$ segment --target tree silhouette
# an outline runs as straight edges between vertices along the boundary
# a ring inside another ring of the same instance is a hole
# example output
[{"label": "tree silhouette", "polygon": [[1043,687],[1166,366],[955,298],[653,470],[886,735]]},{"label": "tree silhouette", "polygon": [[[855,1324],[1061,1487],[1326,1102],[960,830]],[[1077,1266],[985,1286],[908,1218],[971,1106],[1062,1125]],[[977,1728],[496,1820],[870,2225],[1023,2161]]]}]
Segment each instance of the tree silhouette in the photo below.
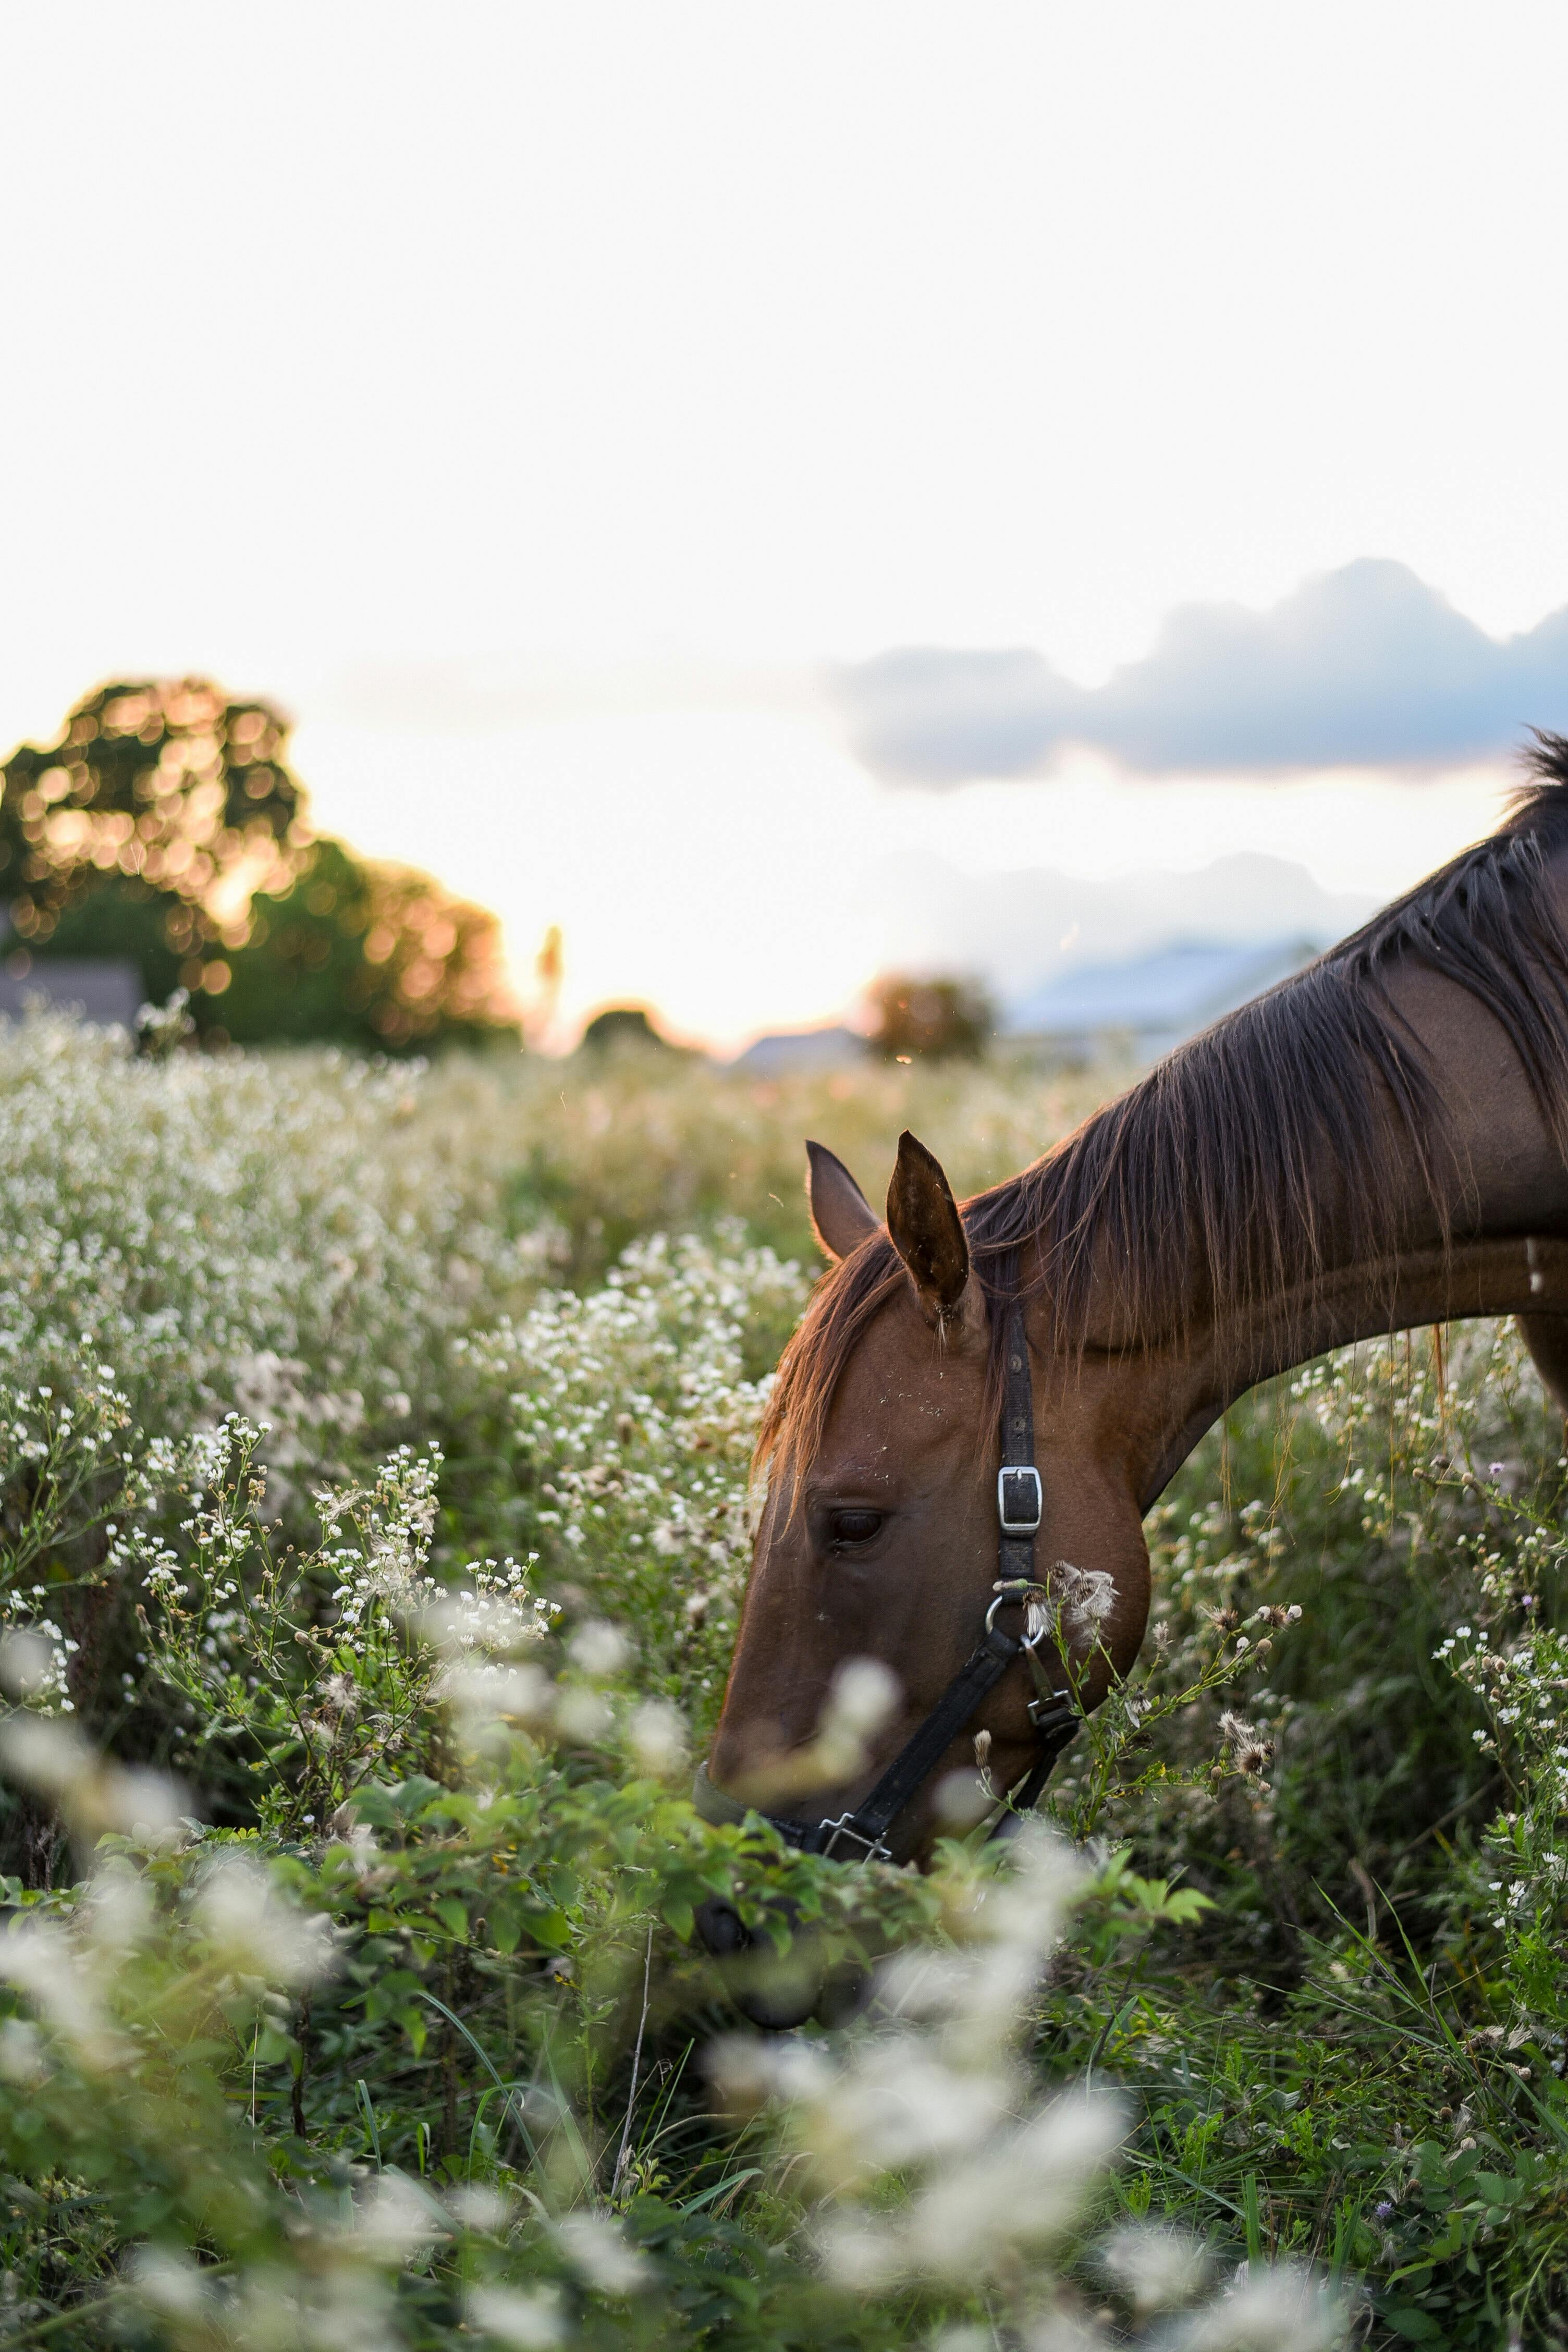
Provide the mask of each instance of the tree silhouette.
[{"label": "tree silhouette", "polygon": [[184,984],[199,1032],[240,1042],[322,1039],[395,1052],[517,1034],[494,916],[450,897],[426,875],[360,859],[342,844],[312,835],[303,791],[286,762],[288,720],[268,702],[231,699],[207,680],[113,682],[76,705],[56,745],[20,747],[0,772],[0,897],[7,898],[16,958],[117,957],[135,962],[146,995],[160,1002]]},{"label": "tree silhouette", "polygon": [[294,836],[302,816],[300,790],[283,761],[288,726],[264,702],[230,700],[205,680],[113,683],[73,708],[58,742],[47,749],[23,745],[5,764],[0,814],[0,886],[11,890],[11,920],[18,938],[41,949],[52,940],[62,918],[111,876],[190,909],[194,919],[170,942],[185,948],[216,940],[238,921],[252,890],[288,879],[295,864]]},{"label": "tree silhouette", "polygon": [[889,974],[874,984],[871,994],[876,1021],[868,1041],[873,1050],[888,1058],[910,1060],[916,1057],[976,1056],[983,1053],[995,1025],[995,1010],[978,982],[961,977],[916,978]]}]

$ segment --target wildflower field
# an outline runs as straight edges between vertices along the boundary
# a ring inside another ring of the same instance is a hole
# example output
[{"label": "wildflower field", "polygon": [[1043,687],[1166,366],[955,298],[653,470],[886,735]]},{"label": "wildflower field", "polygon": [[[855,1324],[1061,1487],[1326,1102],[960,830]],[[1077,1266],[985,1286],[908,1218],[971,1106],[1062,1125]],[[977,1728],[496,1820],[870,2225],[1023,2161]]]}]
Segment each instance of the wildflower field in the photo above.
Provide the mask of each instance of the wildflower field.
[{"label": "wildflower field", "polygon": [[[967,1191],[1018,1167],[1091,1106],[1095,1087],[994,1066],[759,1085],[670,1056],[374,1066],[341,1055],[133,1055],[124,1040],[43,1018],[0,1034],[0,2347],[568,2346],[897,2347],[1553,2345],[1568,2339],[1568,2002],[1557,1961],[1568,1859],[1562,1429],[1506,1327],[1403,1339],[1311,1366],[1233,1411],[1152,1516],[1156,1609],[1141,1673],[1078,1739],[1032,1832],[1003,1860],[954,1840],[928,1877],[784,1854],[765,1830],[702,1824],[685,1794],[716,1712],[747,1560],[747,1460],[768,1377],[813,1279],[800,1141],[819,1135],[877,1192],[909,1123]],[[750,2028],[692,1921],[709,1895],[733,1901],[762,1938],[752,1969],[876,1969],[870,2004],[784,2036]]]}]

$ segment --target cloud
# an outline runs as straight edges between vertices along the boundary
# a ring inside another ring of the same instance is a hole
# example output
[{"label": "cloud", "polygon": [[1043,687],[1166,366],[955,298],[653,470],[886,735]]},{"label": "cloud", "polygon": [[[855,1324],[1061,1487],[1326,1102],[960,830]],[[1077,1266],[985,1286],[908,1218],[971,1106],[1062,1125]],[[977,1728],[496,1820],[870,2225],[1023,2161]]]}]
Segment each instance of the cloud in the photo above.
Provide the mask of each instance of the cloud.
[{"label": "cloud", "polygon": [[1421,763],[1483,755],[1517,745],[1530,724],[1568,729],[1568,606],[1506,642],[1491,638],[1400,562],[1365,559],[1310,581],[1266,614],[1234,605],[1190,604],[1170,614],[1151,652],[1093,689],[1074,686],[1035,650],[899,649],[836,673],[831,685],[855,751],[887,781],[942,787],[973,778],[1039,773],[1068,744],[1097,746],[1132,770],[1222,772]]}]

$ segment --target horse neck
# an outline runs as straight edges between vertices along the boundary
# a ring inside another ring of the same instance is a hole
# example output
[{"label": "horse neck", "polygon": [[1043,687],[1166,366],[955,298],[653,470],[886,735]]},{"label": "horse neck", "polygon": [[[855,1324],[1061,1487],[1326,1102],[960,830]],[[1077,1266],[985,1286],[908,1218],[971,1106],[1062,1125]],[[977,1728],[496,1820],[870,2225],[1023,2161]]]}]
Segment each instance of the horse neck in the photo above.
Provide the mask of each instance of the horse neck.
[{"label": "horse neck", "polygon": [[1191,1293],[1174,1303],[1165,1337],[1096,1351],[1133,1484],[1146,1509],[1204,1433],[1236,1398],[1258,1382],[1342,1344],[1464,1317],[1522,1316],[1536,1360],[1551,1376],[1567,1354],[1568,1319],[1568,1176],[1562,1148],[1500,1027],[1470,993],[1421,968],[1394,973],[1391,992],[1441,1087],[1438,1129],[1392,1150],[1373,1193],[1345,1213],[1346,1176],[1328,1139],[1313,1171],[1316,1264],[1300,1281],[1265,1295],[1241,1288],[1215,1298],[1194,1232]]}]

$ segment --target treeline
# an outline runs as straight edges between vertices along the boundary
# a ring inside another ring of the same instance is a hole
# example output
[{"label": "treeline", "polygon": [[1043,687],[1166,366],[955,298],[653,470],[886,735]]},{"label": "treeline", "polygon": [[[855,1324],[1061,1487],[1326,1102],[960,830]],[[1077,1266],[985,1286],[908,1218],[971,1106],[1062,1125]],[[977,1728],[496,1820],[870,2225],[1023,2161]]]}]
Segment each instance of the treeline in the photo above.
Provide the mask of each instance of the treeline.
[{"label": "treeline", "polygon": [[322,1041],[395,1054],[517,1037],[519,1013],[507,984],[498,919],[419,872],[368,859],[311,829],[304,791],[287,763],[289,722],[263,699],[232,699],[209,680],[114,681],[78,703],[52,746],[21,746],[0,770],[0,900],[9,916],[5,947],[14,974],[69,958],[132,962],[147,1000],[160,1003],[184,987],[197,1033],[212,1042]]}]

